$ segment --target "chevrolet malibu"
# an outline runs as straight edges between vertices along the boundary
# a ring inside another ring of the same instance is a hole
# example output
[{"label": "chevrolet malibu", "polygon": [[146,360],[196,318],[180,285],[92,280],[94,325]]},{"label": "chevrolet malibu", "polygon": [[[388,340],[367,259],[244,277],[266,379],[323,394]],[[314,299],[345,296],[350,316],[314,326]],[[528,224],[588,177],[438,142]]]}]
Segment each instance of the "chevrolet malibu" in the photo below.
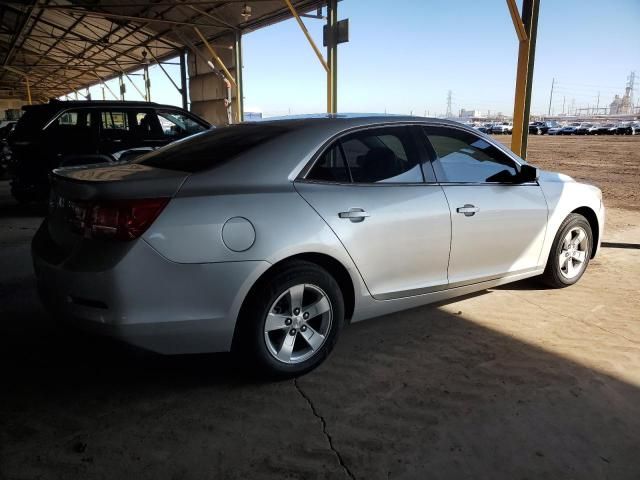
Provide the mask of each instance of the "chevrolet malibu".
[{"label": "chevrolet malibu", "polygon": [[381,116],[334,116],[243,124],[198,134],[147,154],[131,162],[114,165],[60,169],[53,172],[50,213],[33,239],[33,258],[41,296],[46,306],[57,316],[150,350],[167,354],[224,351],[240,352],[239,358],[268,374],[299,375],[319,365],[329,355],[345,323],[363,320],[535,276],[556,289],[577,283],[598,250],[605,217],[600,190],[564,175],[537,170],[487,136],[459,124],[442,120]]}]

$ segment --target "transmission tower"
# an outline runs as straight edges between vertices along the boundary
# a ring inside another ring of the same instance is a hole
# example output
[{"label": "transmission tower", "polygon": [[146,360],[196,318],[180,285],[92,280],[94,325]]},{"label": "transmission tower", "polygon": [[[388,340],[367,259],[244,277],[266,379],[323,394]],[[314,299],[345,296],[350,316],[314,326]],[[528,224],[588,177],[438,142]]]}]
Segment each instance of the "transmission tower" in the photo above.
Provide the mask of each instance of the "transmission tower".
[{"label": "transmission tower", "polygon": [[451,118],[452,116],[452,92],[453,91],[449,90],[447,96],[447,105],[446,116],[447,118]]},{"label": "transmission tower", "polygon": [[633,105],[634,90],[635,76],[635,71],[632,71],[629,75],[625,91],[625,95],[627,98],[627,104],[631,107],[627,113],[632,113]]}]

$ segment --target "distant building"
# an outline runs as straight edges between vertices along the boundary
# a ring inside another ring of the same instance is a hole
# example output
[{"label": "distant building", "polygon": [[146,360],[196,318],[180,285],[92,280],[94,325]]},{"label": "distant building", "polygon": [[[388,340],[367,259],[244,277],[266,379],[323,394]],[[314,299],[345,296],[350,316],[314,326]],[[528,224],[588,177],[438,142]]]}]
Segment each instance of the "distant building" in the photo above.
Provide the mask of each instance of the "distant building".
[{"label": "distant building", "polygon": [[476,109],[471,110],[461,109],[460,112],[460,117],[463,118],[486,118],[487,116],[486,112],[483,112],[479,110],[474,110]]},{"label": "distant building", "polygon": [[244,121],[257,121],[262,120],[262,112],[244,112]]}]

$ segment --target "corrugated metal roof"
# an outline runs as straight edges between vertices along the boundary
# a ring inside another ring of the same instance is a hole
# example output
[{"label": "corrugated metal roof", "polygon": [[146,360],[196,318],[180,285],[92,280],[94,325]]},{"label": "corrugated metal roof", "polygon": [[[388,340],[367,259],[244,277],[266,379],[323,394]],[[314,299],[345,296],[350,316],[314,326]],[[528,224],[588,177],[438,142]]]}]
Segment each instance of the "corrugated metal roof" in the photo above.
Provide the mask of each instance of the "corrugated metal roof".
[{"label": "corrugated metal roof", "polygon": [[[262,0],[242,1],[160,0],[153,2],[137,0],[35,0],[30,2],[6,1],[0,2],[0,65],[10,69],[0,68],[0,98],[24,98],[24,81],[21,74],[28,74],[34,100],[55,97],[81,89],[118,75],[121,71],[128,72],[142,68],[145,58],[152,64],[156,62],[152,59],[165,60],[186,48],[185,43],[201,44],[192,27],[197,26],[205,37],[213,41],[238,31],[245,33],[291,17],[290,12],[283,0]],[[326,0],[293,0],[298,13],[308,12],[324,5]],[[245,5],[251,8],[251,17],[242,16]]]}]

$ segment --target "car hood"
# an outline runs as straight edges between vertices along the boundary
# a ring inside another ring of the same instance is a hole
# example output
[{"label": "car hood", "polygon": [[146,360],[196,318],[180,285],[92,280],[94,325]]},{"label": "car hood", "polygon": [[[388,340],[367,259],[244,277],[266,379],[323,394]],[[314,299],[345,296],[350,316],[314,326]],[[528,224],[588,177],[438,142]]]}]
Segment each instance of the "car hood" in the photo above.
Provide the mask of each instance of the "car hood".
[{"label": "car hood", "polygon": [[552,182],[559,183],[576,182],[573,178],[568,175],[562,173],[543,170],[539,170],[538,177],[539,181],[544,182]]},{"label": "car hood", "polygon": [[580,185],[588,189],[593,191],[593,193],[601,197],[602,197],[602,193],[600,188],[594,185],[587,183],[577,181],[570,176],[562,173],[542,170],[538,170],[538,179],[540,183],[572,183]]}]

